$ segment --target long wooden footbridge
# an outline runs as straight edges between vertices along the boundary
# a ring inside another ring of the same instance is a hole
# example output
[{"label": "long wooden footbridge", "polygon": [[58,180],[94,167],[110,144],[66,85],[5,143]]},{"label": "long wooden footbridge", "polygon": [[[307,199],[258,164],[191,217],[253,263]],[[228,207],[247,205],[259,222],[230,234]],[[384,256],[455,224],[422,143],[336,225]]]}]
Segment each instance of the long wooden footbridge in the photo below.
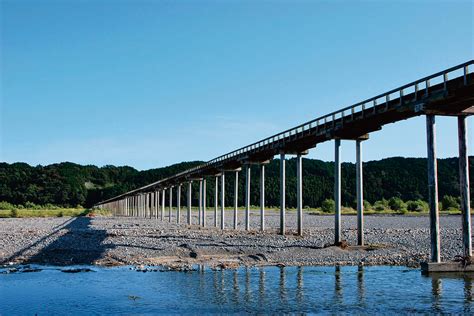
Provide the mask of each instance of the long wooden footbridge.
[{"label": "long wooden footbridge", "polygon": [[[474,63],[474,59],[467,62],[420,79],[344,108],[317,118],[218,157],[198,166],[99,203],[95,207],[111,209],[116,215],[146,217],[164,219],[166,196],[168,192],[168,216],[170,221],[173,208],[173,187],[177,193],[176,217],[177,223],[181,223],[181,187],[187,184],[187,203],[186,224],[191,225],[191,193],[193,180],[199,182],[198,225],[206,226],[206,179],[215,178],[215,199],[214,226],[225,229],[225,175],[233,175],[234,181],[233,229],[237,229],[238,203],[238,184],[239,173],[243,170],[245,177],[245,229],[249,231],[250,201],[250,171],[253,165],[260,169],[260,230],[265,230],[265,166],[274,156],[280,155],[280,234],[285,234],[285,198],[286,194],[285,179],[285,155],[297,155],[297,234],[303,234],[303,199],[302,156],[319,143],[334,140],[335,148],[335,178],[334,185],[335,215],[335,244],[341,243],[341,169],[340,148],[341,140],[350,140],[356,143],[357,224],[359,245],[364,245],[362,142],[368,139],[370,133],[381,130],[384,125],[422,115],[426,116],[428,186],[429,194],[430,218],[431,260],[435,270],[440,262],[440,247],[437,168],[436,157],[436,116],[452,116],[458,119],[459,166],[463,237],[463,256],[470,258],[472,254],[469,177],[467,146],[467,128],[466,117],[474,113],[474,74],[468,70]],[[220,190],[220,215],[217,205]]]}]

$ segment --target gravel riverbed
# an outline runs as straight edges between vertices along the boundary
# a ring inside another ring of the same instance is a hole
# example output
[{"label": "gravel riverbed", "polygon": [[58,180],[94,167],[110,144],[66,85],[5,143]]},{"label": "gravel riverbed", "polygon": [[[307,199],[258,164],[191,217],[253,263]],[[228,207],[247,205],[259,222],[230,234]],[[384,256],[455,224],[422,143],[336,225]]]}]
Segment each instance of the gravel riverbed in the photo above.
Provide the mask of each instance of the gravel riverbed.
[{"label": "gravel riverbed", "polygon": [[[61,265],[80,264],[113,265],[166,265],[177,269],[195,264],[201,264],[213,267],[230,268],[242,265],[358,265],[401,265],[418,266],[420,262],[428,260],[430,251],[429,220],[428,216],[365,216],[365,247],[350,246],[344,249],[331,245],[334,240],[334,216],[324,216],[303,214],[304,236],[295,236],[296,213],[287,211],[288,234],[284,236],[278,235],[279,213],[274,211],[266,211],[266,232],[259,232],[260,219],[259,212],[251,212],[251,228],[250,232],[244,231],[243,212],[239,212],[239,229],[232,230],[232,211],[226,212],[226,231],[214,227],[213,211],[208,211],[205,228],[176,223],[176,218],[172,217],[171,222],[166,215],[164,220],[120,217],[34,218],[17,219],[13,218],[0,219],[0,265],[36,263]],[[441,216],[440,223],[442,260],[452,260],[454,256],[462,253],[461,216]],[[342,216],[343,238],[350,245],[356,245],[356,216]],[[193,223],[198,222],[194,214]],[[182,223],[186,220],[183,212]]]}]

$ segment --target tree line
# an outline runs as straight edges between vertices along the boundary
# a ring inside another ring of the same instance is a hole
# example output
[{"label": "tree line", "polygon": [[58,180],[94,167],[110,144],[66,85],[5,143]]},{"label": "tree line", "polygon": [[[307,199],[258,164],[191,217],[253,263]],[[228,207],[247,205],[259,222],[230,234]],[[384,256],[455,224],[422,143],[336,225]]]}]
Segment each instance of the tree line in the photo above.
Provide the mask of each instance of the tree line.
[{"label": "tree line", "polygon": [[[180,163],[165,167],[141,171],[127,166],[118,167],[109,165],[101,167],[90,165],[83,165],[67,162],[42,166],[31,166],[25,163],[0,163],[0,201],[25,205],[30,202],[39,205],[51,204],[64,207],[74,207],[78,205],[89,207],[96,203],[201,164],[200,160]],[[396,198],[406,201],[428,200],[427,181],[427,163],[425,158],[410,158],[395,157],[364,163],[364,198],[369,203]],[[334,177],[334,163],[311,159],[303,159],[303,202],[305,207],[321,207],[324,201],[333,197]],[[458,158],[438,159],[439,196],[459,197]],[[273,160],[266,167],[266,205],[271,206],[278,206],[280,197],[279,188],[279,160]],[[351,163],[342,163],[342,201],[345,206],[353,206],[356,198],[355,175],[355,165]],[[287,182],[287,207],[296,207],[296,159],[289,159],[286,164]],[[251,205],[259,205],[259,166],[252,166],[251,177]],[[226,181],[226,205],[233,205],[233,194],[234,178],[229,172]],[[208,206],[213,206],[214,188],[214,180],[211,176],[207,183]],[[244,205],[244,177],[241,172],[239,179],[239,204]],[[193,183],[193,204],[196,205],[198,197],[198,183]],[[474,196],[473,186],[471,186],[471,200]],[[472,167],[474,161],[472,155],[469,160]],[[471,167],[469,178],[474,179]],[[183,201],[187,195],[182,193]]]}]

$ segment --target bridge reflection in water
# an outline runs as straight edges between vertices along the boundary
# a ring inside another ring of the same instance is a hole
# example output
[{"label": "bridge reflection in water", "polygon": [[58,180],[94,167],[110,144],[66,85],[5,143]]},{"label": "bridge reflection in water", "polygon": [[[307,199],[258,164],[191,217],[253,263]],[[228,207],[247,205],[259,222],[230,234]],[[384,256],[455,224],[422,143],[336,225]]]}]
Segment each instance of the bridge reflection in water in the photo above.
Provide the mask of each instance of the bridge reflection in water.
[{"label": "bridge reflection in water", "polygon": [[[474,312],[472,287],[474,275],[468,274],[438,274],[420,277],[418,270],[400,267],[334,266],[336,267],[269,267],[243,268],[236,270],[220,270],[210,271],[199,267],[199,293],[214,306],[233,306],[248,312],[315,312],[342,312],[346,311],[361,312],[369,310],[379,312],[397,311],[412,312],[435,312],[440,313],[453,312],[451,304],[459,305],[463,301],[461,312],[469,313]],[[459,291],[460,283],[463,283],[463,291]],[[389,270],[396,271],[397,276]],[[404,274],[409,277],[400,278]],[[211,272],[212,278],[208,277]],[[416,281],[411,277],[416,277]]]}]

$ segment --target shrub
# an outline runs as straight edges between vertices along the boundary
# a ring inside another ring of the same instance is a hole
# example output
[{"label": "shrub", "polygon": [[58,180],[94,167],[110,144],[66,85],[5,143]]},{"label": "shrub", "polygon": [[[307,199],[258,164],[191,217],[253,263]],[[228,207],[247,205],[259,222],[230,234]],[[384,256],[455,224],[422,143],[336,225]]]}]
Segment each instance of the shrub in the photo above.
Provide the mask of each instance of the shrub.
[{"label": "shrub", "polygon": [[28,209],[35,209],[33,210],[41,209],[41,206],[39,205],[34,204],[36,203],[30,202],[26,202],[25,204],[25,208]]},{"label": "shrub", "polygon": [[366,200],[363,200],[364,210],[372,210],[372,206],[371,203]]},{"label": "shrub", "polygon": [[389,201],[388,203],[390,208],[391,209],[395,211],[402,211],[407,209],[405,202],[401,199],[397,197],[392,197]]},{"label": "shrub", "polygon": [[10,203],[3,201],[1,201],[0,204],[0,209],[3,210],[10,210],[14,209],[14,205]]},{"label": "shrub", "polygon": [[63,217],[64,215],[62,211],[60,211],[57,215],[57,217]]},{"label": "shrub", "polygon": [[375,210],[376,211],[384,211],[389,209],[388,201],[385,199],[381,199],[383,200],[377,201],[375,202],[373,206],[373,207]]},{"label": "shrub", "polygon": [[321,209],[323,212],[327,212],[327,213],[336,211],[335,210],[335,201],[331,199],[327,199],[322,202]]},{"label": "shrub", "polygon": [[428,203],[424,201],[419,199],[419,200],[412,201],[408,201],[406,204],[407,210],[413,212],[427,212],[429,209]]},{"label": "shrub", "polygon": [[15,208],[14,207],[11,211],[11,215],[9,215],[13,218],[19,217],[18,216],[18,210]]},{"label": "shrub", "polygon": [[441,207],[439,207],[443,210],[450,210],[454,209],[455,210],[459,210],[460,208],[460,204],[458,200],[458,198],[452,196],[446,195],[445,195],[442,200],[441,203]]}]

